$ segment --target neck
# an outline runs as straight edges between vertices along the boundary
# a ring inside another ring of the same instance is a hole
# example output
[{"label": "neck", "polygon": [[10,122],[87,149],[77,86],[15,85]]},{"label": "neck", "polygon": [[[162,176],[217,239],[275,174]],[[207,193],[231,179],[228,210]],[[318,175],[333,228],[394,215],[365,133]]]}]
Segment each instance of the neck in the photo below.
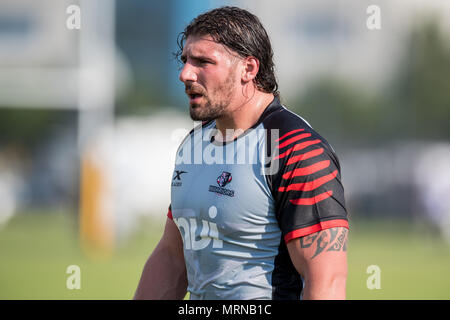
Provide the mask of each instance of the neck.
[{"label": "neck", "polygon": [[256,123],[266,108],[272,101],[275,96],[271,93],[267,93],[256,90],[254,95],[252,97],[243,99],[225,115],[216,119],[216,126],[222,137],[216,137],[216,140],[228,141],[233,140]]}]

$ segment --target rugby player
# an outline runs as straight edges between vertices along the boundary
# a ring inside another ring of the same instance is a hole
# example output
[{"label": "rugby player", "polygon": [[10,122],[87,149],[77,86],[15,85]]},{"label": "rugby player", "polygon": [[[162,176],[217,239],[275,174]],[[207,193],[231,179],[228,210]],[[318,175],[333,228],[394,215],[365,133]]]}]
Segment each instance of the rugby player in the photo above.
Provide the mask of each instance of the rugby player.
[{"label": "rugby player", "polygon": [[348,221],[338,158],[330,145],[304,119],[290,111],[282,104],[274,72],[273,53],[268,35],[257,17],[246,10],[234,7],[221,7],[200,15],[189,24],[179,36],[179,57],[183,65],[179,78],[184,83],[192,119],[203,122],[189,133],[178,149],[171,190],[171,200],[163,236],[146,263],[134,299],[183,299],[188,291],[191,299],[346,299]]}]

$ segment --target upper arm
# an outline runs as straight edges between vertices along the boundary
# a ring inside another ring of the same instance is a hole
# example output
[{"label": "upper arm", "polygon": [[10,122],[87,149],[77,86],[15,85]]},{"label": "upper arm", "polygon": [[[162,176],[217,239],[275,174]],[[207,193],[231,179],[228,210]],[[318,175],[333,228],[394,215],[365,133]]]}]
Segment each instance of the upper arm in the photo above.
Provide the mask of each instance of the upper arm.
[{"label": "upper arm", "polygon": [[345,207],[344,190],[341,180],[340,165],[337,157],[327,142],[311,132],[306,134],[304,129],[297,129],[282,135],[279,139],[279,144],[276,148],[278,152],[273,161],[279,161],[279,169],[270,177],[272,194],[276,203],[277,217],[285,242],[327,229],[338,227],[348,227],[347,211]]},{"label": "upper arm", "polygon": [[[314,132],[307,129],[299,128],[281,134],[276,147],[278,154],[274,159],[279,161],[279,170],[271,178],[271,186],[277,209],[277,218],[291,259],[296,269],[304,277],[304,287],[303,296],[313,294],[310,298],[340,298],[345,297],[345,281],[347,273],[346,246],[348,227],[347,211],[345,207],[344,190],[341,180],[341,173],[339,161],[333,150],[325,140]],[[340,292],[331,292],[335,290]]]},{"label": "upper arm", "polygon": [[184,260],[183,245],[183,241],[179,230],[177,226],[171,217],[167,217],[165,226],[163,234],[159,243],[157,247],[163,248],[170,251],[172,257],[178,258]]},{"label": "upper arm", "polygon": [[135,294],[134,299],[181,299],[186,295],[187,279],[183,251],[183,243],[178,229],[174,221],[168,217],[163,234],[157,246],[148,259],[145,265]]},{"label": "upper arm", "polygon": [[347,274],[347,258],[346,254],[348,233],[348,229],[344,227],[335,227],[316,232],[308,235],[290,240],[287,244],[288,251],[295,268],[304,279],[306,288],[311,290],[306,292],[307,295],[313,294],[313,296],[308,296],[305,298],[317,298],[334,299],[345,298],[345,285]]}]

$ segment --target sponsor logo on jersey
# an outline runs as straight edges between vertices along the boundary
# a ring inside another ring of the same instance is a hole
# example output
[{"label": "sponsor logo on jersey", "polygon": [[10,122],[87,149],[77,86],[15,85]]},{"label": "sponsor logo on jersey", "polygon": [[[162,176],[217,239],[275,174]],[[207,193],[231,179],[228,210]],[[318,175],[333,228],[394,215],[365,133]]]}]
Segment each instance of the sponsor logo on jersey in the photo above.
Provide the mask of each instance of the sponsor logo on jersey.
[{"label": "sponsor logo on jersey", "polygon": [[219,186],[219,187],[212,185],[209,186],[209,192],[213,192],[219,194],[234,197],[234,190],[223,188],[232,181],[232,176],[230,172],[227,172],[223,171],[216,181]]},{"label": "sponsor logo on jersey", "polygon": [[[223,248],[223,240],[219,239],[219,233],[218,229],[217,224],[207,220],[201,219],[180,217],[178,218],[174,218],[174,221],[179,229],[183,239],[184,246],[186,250],[200,250],[205,249],[212,241],[212,248]],[[211,206],[208,211],[209,218],[214,219],[217,215],[217,209],[215,206]],[[197,222],[201,222],[201,226],[198,225]]]},{"label": "sponsor logo on jersey", "polygon": [[181,179],[181,175],[184,173],[188,173],[186,171],[176,170],[175,171],[175,175],[173,179],[172,184],[173,187],[177,187],[182,185]]}]

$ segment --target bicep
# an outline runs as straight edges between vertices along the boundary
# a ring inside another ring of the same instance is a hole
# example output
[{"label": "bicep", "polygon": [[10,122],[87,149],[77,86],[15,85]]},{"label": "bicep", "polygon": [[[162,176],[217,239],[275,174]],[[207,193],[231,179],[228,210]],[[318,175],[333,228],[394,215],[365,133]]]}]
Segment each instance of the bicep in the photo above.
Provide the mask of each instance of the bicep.
[{"label": "bicep", "polygon": [[177,226],[173,220],[167,217],[163,234],[161,239],[158,245],[159,247],[163,247],[167,250],[170,250],[171,254],[180,259],[184,259],[183,248],[183,241],[179,230]]},{"label": "bicep", "polygon": [[347,247],[348,229],[344,227],[335,227],[333,228],[325,229],[309,235],[293,239],[287,243],[288,251],[294,266],[304,279],[306,286],[322,286],[332,291],[334,286],[342,286],[343,282],[345,292],[345,281],[347,274],[347,258],[346,253]]}]

